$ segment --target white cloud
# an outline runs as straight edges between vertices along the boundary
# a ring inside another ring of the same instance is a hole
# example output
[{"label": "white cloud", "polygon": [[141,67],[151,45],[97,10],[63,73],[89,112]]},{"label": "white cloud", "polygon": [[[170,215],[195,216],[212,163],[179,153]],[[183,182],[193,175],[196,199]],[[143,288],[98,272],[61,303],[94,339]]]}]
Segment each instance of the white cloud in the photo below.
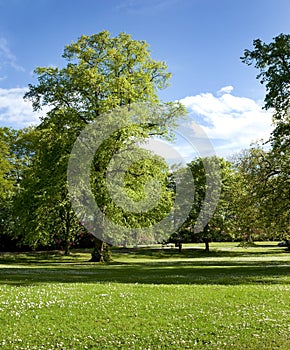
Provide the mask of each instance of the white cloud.
[{"label": "white cloud", "polygon": [[231,93],[233,89],[233,86],[224,86],[226,87],[222,87],[217,93],[219,95],[223,95],[225,93]]},{"label": "white cloud", "polygon": [[[219,90],[217,97],[211,93],[203,93],[193,96],[189,96],[180,100],[188,109],[193,120],[200,125],[214,146],[216,153],[221,156],[228,156],[245,148],[248,148],[252,142],[261,139],[267,140],[273,128],[271,124],[271,113],[264,111],[258,102],[248,98],[235,96],[231,95],[232,88],[226,87]],[[38,124],[40,120],[40,116],[44,116],[46,112],[45,110],[39,113],[33,112],[32,103],[22,100],[27,88],[0,89],[0,126],[11,126],[15,128],[20,128]],[[179,139],[174,149],[189,160],[194,153],[193,146]],[[177,157],[169,152],[168,156]]]},{"label": "white cloud", "polygon": [[40,114],[33,111],[31,103],[23,100],[23,95],[27,92],[27,88],[0,89],[0,126],[10,126],[16,128],[20,128],[32,125],[38,124],[40,120],[39,121]]},{"label": "white cloud", "polygon": [[8,44],[7,40],[4,38],[0,38],[0,68],[4,66],[9,66],[18,71],[24,72],[25,70],[22,66],[17,63],[17,61],[16,57],[11,51]]},{"label": "white cloud", "polygon": [[[163,140],[153,138],[149,138],[151,139],[147,140],[143,143],[139,144],[140,147],[146,150],[148,150],[154,153],[162,158],[166,161],[168,165],[185,163],[184,158],[184,149],[182,150],[183,152],[179,152],[179,146],[176,145]],[[192,153],[192,148],[190,150]]]},{"label": "white cloud", "polygon": [[249,98],[234,96],[230,94],[233,89],[230,85],[220,89],[215,97],[212,93],[202,93],[198,95],[186,97],[180,101],[186,106],[194,120],[200,124],[214,145],[217,153],[222,156],[227,156],[250,146],[251,143],[261,139],[267,140],[272,130],[272,114],[263,110],[258,102]]}]

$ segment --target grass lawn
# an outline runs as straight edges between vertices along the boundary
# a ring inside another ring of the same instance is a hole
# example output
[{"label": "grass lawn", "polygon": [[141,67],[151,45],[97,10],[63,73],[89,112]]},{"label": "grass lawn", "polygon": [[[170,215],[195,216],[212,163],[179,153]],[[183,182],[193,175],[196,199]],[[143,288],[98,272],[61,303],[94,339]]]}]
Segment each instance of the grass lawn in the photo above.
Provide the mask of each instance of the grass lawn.
[{"label": "grass lawn", "polygon": [[164,248],[113,249],[113,264],[101,265],[88,262],[90,255],[87,251],[75,251],[68,258],[58,252],[0,253],[0,349],[7,349],[149,349],[290,349],[290,254],[273,242],[261,242],[254,247],[242,248],[235,243],[211,243],[212,252],[204,254],[202,245],[186,246],[181,255],[174,249]]}]

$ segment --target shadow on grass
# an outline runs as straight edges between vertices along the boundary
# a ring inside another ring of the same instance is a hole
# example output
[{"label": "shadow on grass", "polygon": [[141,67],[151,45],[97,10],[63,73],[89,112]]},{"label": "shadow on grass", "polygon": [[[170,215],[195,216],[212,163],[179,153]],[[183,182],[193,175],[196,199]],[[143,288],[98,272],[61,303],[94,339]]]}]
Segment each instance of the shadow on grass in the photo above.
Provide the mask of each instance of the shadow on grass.
[{"label": "shadow on grass", "polygon": [[[231,258],[248,257],[250,258],[262,256],[273,255],[287,253],[285,248],[280,248],[273,246],[263,246],[259,245],[257,248],[265,247],[267,250],[260,251],[252,248],[242,248],[241,251],[237,250],[217,250],[212,248],[210,252],[206,252],[203,248],[184,248],[180,254],[176,248],[114,248],[111,249],[114,256],[122,259],[127,257],[133,261],[134,259],[139,260],[141,259],[153,261],[157,261],[163,259],[176,259],[181,260],[207,258],[211,259],[216,258]],[[48,265],[59,264],[76,265],[78,262],[83,265],[84,261],[84,257],[87,253],[87,263],[92,249],[75,249],[69,256],[65,256],[63,252],[58,250],[48,251],[13,252],[13,253],[0,252],[0,264],[35,265],[35,264]],[[194,263],[192,260],[190,264]]]},{"label": "shadow on grass", "polygon": [[[17,285],[28,285],[40,283],[108,283],[112,282],[121,283],[170,284],[215,284],[228,285],[251,284],[290,284],[290,262],[286,260],[288,255],[282,260],[273,260],[269,258],[265,260],[259,260],[260,252],[247,252],[215,251],[207,253],[199,249],[185,249],[180,255],[176,250],[162,249],[113,249],[117,260],[121,256],[120,262],[116,261],[109,265],[94,264],[84,261],[84,254],[77,252],[67,258],[59,252],[47,252],[43,253],[33,252],[26,254],[8,254],[0,255],[0,284]],[[267,252],[276,256],[284,251],[275,249],[275,253]],[[148,259],[142,262],[142,258]],[[244,258],[249,256],[249,260]]]},{"label": "shadow on grass", "polygon": [[15,252],[11,253],[7,252],[0,252],[0,264],[6,264],[29,265],[33,265],[37,264],[41,265],[64,264],[76,264],[79,259],[81,263],[80,257],[80,253],[73,253],[67,256],[66,257],[62,251],[33,251],[29,252]]},{"label": "shadow on grass", "polygon": [[[214,257],[223,257],[225,258],[262,256],[287,253],[287,251],[283,248],[272,246],[263,246],[259,245],[261,246],[246,248],[241,248],[241,251],[235,250],[221,250],[211,249],[210,252],[206,252],[203,248],[189,248],[183,249],[181,253],[178,252],[178,249],[172,248],[158,249],[160,248],[138,248],[132,249],[120,248],[115,250],[116,253],[124,254],[128,254],[136,258],[164,258],[168,256],[172,257],[174,256],[182,258],[191,258]],[[262,248],[268,248],[265,250],[258,250]]]}]

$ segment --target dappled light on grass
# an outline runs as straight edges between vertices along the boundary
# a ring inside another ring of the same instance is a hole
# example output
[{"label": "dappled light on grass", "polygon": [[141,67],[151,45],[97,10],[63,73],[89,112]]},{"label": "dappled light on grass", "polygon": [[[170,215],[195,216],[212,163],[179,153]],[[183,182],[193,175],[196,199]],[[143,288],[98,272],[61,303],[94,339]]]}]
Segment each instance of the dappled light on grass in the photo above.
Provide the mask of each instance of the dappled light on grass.
[{"label": "dappled light on grass", "polygon": [[194,248],[186,247],[180,255],[177,249],[145,248],[113,248],[113,263],[108,265],[89,263],[90,256],[89,251],[76,251],[70,256],[65,256],[59,252],[36,252],[12,254],[8,253],[0,255],[0,267],[1,271],[0,280],[1,284],[29,285],[39,283],[73,283],[77,282],[90,283],[115,282],[122,283],[169,284],[219,284],[223,285],[240,284],[281,283],[290,284],[290,255],[286,253],[284,249],[273,244],[268,246],[258,246],[254,248],[242,248],[233,243],[224,245],[224,243],[216,246],[220,248],[206,254],[199,246]]}]

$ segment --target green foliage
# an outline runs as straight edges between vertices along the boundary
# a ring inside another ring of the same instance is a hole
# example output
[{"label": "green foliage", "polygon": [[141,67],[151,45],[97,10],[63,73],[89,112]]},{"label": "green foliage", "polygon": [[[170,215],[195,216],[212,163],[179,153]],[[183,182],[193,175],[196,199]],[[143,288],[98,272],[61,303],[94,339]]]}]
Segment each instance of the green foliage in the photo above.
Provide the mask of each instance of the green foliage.
[{"label": "green foliage", "polygon": [[290,99],[290,91],[289,87],[290,75],[290,35],[285,34],[281,34],[273,38],[273,41],[268,44],[263,42],[259,39],[254,40],[253,43],[254,49],[250,50],[246,49],[242,58],[242,61],[249,65],[254,63],[256,68],[260,70],[260,72],[257,76],[261,83],[266,85],[265,108],[268,109],[273,108],[275,112],[274,116],[277,121],[281,121],[286,117],[286,121],[289,115]]},{"label": "green foliage", "polygon": [[8,160],[12,158],[11,157],[10,146],[7,139],[8,137],[7,133],[8,129],[0,128],[0,198],[3,199],[10,195],[10,190],[11,192],[13,186],[13,182],[10,175],[12,170],[12,163]]},{"label": "green foliage", "polygon": [[167,67],[165,63],[153,60],[150,56],[148,45],[145,41],[133,40],[130,35],[122,33],[112,38],[107,30],[90,36],[81,36],[78,41],[66,46],[63,56],[69,63],[63,68],[37,68],[36,72],[40,83],[36,86],[30,85],[30,90],[25,97],[32,99],[35,110],[44,105],[49,105],[59,110],[63,108],[72,112],[73,116],[69,117],[86,123],[97,118],[101,114],[116,107],[142,101],[147,102],[158,102],[157,91],[162,88],[166,87],[170,74],[166,72]]},{"label": "green foliage", "polygon": [[[103,162],[99,160],[102,155],[102,149],[96,154],[93,165],[93,171],[91,176],[92,188],[95,198],[100,209],[112,225],[107,222],[106,226],[102,228],[106,237],[110,237],[111,241],[115,244],[129,245],[132,244],[148,244],[156,242],[156,232],[149,232],[151,226],[161,221],[172,209],[174,192],[169,187],[169,170],[165,162],[159,157],[152,155],[150,152],[140,149],[133,148],[134,152],[131,156],[128,156],[128,142],[125,148],[120,148],[119,157],[113,161],[108,156],[111,147],[117,145],[105,143],[104,149],[107,156],[107,161]],[[128,234],[128,228],[137,229],[146,228],[146,233],[142,234]],[[112,177],[114,183],[108,183],[108,175]],[[117,183],[117,176],[121,178]],[[127,164],[123,170],[122,165]]]},{"label": "green foliage", "polygon": [[66,252],[69,253],[69,248],[75,237],[80,231],[80,227],[71,208],[71,204],[67,194],[66,184],[67,148],[67,142],[69,135],[62,132],[63,139],[60,134],[54,133],[55,129],[47,127],[46,123],[43,123],[32,131],[34,140],[33,146],[34,150],[30,165],[23,174],[23,178],[20,184],[20,190],[14,200],[14,211],[17,218],[17,225],[16,234],[21,243],[36,248],[40,246],[54,245],[57,242],[61,242]]},{"label": "green foliage", "polygon": [[14,201],[19,191],[21,181],[24,173],[30,163],[31,156],[30,137],[31,129],[15,130],[10,128],[4,127],[0,129],[0,223],[1,249],[9,248],[8,249],[14,248],[15,243],[12,244],[12,240],[15,230],[15,219],[13,216]]},{"label": "green foliage", "polygon": [[[261,147],[257,147],[251,149],[243,155],[237,166],[242,177],[244,185],[243,188],[247,190],[244,196],[240,195],[240,204],[238,204],[241,213],[241,217],[244,223],[244,228],[248,224],[251,229],[252,234],[257,234],[265,238],[287,239],[289,236],[289,190],[288,181],[289,158],[276,157],[273,150],[264,151]],[[288,168],[286,165],[288,162]]]},{"label": "green foliage", "polygon": [[[192,200],[192,209],[187,220],[177,233],[176,238],[182,241],[200,241],[205,243],[208,251],[208,243],[214,240],[224,240],[231,239],[233,210],[230,199],[236,179],[236,175],[231,163],[222,158],[214,157],[198,158],[187,164],[192,173],[195,187],[194,196]],[[205,224],[202,229],[196,230],[197,221],[202,219]]]},{"label": "green foliage", "polygon": [[10,217],[11,207],[11,193],[13,189],[13,182],[10,176],[12,169],[12,165],[9,160],[11,157],[9,146],[7,143],[7,137],[5,129],[1,128],[0,131],[0,239],[4,240],[3,239],[3,235],[9,234],[11,223]]}]

